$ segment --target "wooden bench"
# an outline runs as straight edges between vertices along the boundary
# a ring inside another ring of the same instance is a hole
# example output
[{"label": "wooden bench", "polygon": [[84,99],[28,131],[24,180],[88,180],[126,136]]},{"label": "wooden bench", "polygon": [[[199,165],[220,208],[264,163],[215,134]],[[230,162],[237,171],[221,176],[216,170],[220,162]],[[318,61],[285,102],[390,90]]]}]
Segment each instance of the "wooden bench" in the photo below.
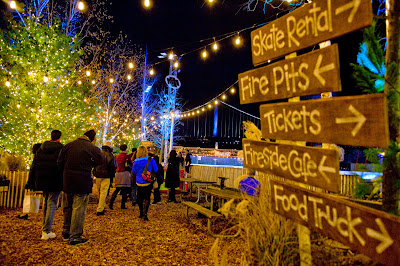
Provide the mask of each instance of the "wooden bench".
[{"label": "wooden bench", "polygon": [[216,234],[212,232],[211,227],[211,221],[213,218],[224,217],[223,215],[206,208],[196,203],[187,201],[182,201],[182,202],[186,207],[186,217],[190,222],[189,213],[189,208],[191,208],[202,214],[206,216],[208,220],[207,223],[207,228],[210,235],[214,237],[236,237],[239,235],[239,231],[234,235],[228,235]]}]

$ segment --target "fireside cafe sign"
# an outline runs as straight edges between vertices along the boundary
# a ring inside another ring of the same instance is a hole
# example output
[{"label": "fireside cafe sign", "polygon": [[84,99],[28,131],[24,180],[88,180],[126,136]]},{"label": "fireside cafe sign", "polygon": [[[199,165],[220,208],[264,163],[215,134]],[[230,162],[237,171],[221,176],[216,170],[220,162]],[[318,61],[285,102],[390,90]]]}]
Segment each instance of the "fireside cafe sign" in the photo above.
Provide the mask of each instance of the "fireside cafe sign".
[{"label": "fireside cafe sign", "polygon": [[289,59],[283,60],[273,64],[239,74],[240,103],[243,104],[289,98],[294,96],[313,95],[324,92],[341,91],[338,46],[335,44],[323,49],[319,49],[313,52],[304,55]]},{"label": "fireside cafe sign", "polygon": [[314,0],[312,3],[306,4],[282,17],[262,27],[251,32],[252,53],[253,65],[258,65],[264,63],[268,60],[278,58],[282,56],[314,45],[326,40],[341,36],[345,34],[372,25],[372,5],[370,0]]},{"label": "fireside cafe sign", "polygon": [[386,98],[385,94],[371,94],[369,95],[338,97],[333,98],[289,103],[265,104],[260,106],[260,114],[262,135],[264,139],[275,139],[329,143],[333,143],[345,145],[387,148],[389,142],[387,109]]},{"label": "fireside cafe sign", "polygon": [[295,186],[275,180],[271,180],[271,209],[275,212],[287,218],[293,219],[299,223],[315,229],[321,233],[350,247],[387,265],[400,265],[400,236],[399,232],[400,222],[399,218],[380,211],[321,193],[314,192]]},{"label": "fireside cafe sign", "polygon": [[318,187],[334,192],[339,192],[339,158],[338,151],[334,149],[324,149],[276,143],[263,141],[255,141],[243,139],[243,145],[244,167],[269,173],[302,183]]}]

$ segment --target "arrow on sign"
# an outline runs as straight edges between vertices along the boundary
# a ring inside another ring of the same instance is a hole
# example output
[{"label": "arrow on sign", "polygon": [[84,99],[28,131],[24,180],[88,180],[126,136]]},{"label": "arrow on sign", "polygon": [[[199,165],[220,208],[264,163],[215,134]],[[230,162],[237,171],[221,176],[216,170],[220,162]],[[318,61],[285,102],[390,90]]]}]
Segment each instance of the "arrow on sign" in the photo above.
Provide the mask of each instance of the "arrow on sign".
[{"label": "arrow on sign", "polygon": [[379,228],[381,232],[378,232],[372,229],[367,227],[366,232],[368,236],[377,240],[381,242],[376,248],[376,253],[380,254],[386,249],[393,244],[393,240],[388,233],[381,219],[376,217],[375,221]]},{"label": "arrow on sign", "polygon": [[358,10],[359,7],[361,3],[361,0],[352,0],[352,1],[339,7],[335,10],[335,15],[337,15],[349,9],[352,9],[349,16],[347,20],[349,24],[350,23],[353,21],[355,15]]},{"label": "arrow on sign", "polygon": [[351,132],[352,136],[354,137],[358,132],[361,128],[367,119],[366,118],[366,117],[357,110],[351,105],[348,108],[350,112],[351,112],[355,115],[354,117],[336,118],[336,124],[337,124],[356,123],[358,123],[357,124]]},{"label": "arrow on sign", "polygon": [[336,173],[336,171],[334,167],[323,166],[327,158],[328,157],[324,155],[320,162],[319,167],[318,165],[318,170],[329,185],[331,182],[331,181],[325,173],[325,172]]},{"label": "arrow on sign", "polygon": [[324,73],[325,72],[330,71],[335,69],[335,64],[333,63],[331,63],[325,66],[321,67],[320,68],[323,59],[323,55],[321,53],[318,57],[317,62],[314,69],[313,73],[315,77],[319,80],[322,85],[325,85],[326,81],[320,74]]}]

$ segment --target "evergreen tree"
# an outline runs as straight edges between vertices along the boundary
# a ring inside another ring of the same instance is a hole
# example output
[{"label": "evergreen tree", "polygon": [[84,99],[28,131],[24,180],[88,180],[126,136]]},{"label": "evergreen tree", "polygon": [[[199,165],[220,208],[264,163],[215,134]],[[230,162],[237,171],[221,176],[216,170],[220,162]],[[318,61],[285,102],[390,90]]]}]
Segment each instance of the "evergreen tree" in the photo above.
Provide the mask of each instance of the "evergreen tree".
[{"label": "evergreen tree", "polygon": [[28,156],[30,152],[30,147],[35,143],[47,140],[52,129],[60,129],[63,133],[63,143],[67,142],[77,137],[90,127],[94,109],[85,102],[85,98],[89,92],[87,87],[78,85],[76,78],[77,74],[76,64],[82,52],[79,48],[79,44],[74,37],[67,36],[63,31],[60,21],[55,18],[39,20],[32,16],[26,16],[22,22],[9,18],[7,28],[0,33],[0,92],[2,99],[0,112],[0,141],[2,148],[9,152],[15,152]]}]

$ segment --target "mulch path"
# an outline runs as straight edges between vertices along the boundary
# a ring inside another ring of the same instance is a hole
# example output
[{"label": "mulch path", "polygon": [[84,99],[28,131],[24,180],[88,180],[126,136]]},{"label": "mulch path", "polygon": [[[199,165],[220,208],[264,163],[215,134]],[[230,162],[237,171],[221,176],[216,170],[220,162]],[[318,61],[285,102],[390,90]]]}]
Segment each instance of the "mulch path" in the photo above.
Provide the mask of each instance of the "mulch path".
[{"label": "mulch path", "polygon": [[[62,208],[57,208],[52,230],[58,237],[47,241],[40,240],[41,234],[42,210],[35,214],[29,214],[28,220],[17,219],[17,215],[21,213],[21,209],[9,210],[0,208],[0,265],[211,265],[215,263],[209,253],[215,239],[208,234],[204,220],[195,219],[195,224],[189,223],[184,215],[185,209],[183,205],[178,203],[166,203],[166,195],[162,195],[164,204],[158,205],[151,205],[148,215],[150,221],[144,221],[138,218],[139,211],[137,206],[133,207],[127,202],[128,209],[120,210],[120,195],[114,205],[114,210],[109,210],[107,206],[105,216],[96,216],[97,196],[93,194],[89,203],[85,221],[84,236],[90,240],[87,244],[76,246],[71,246],[61,238],[62,226]],[[239,248],[242,243],[239,238],[225,240],[231,246],[237,246],[239,250],[229,251],[229,265],[240,265],[240,259]]]}]

